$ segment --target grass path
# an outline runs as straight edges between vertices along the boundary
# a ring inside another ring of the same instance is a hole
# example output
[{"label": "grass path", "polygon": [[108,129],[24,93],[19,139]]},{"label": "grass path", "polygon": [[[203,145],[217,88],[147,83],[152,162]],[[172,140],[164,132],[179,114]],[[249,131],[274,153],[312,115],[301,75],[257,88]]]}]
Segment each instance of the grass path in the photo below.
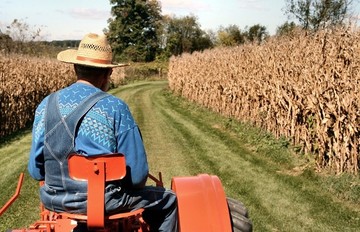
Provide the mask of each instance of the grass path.
[{"label": "grass path", "polygon": [[[185,176],[206,173],[219,176],[228,196],[241,200],[248,208],[254,225],[254,231],[356,231],[360,226],[360,208],[359,199],[360,181],[355,178],[350,178],[350,183],[342,181],[343,188],[355,192],[352,199],[341,195],[338,191],[330,190],[337,187],[331,182],[335,178],[316,175],[310,170],[302,168],[302,161],[293,155],[286,147],[285,141],[276,141],[269,136],[251,127],[239,124],[231,120],[214,114],[173,96],[166,91],[167,81],[157,81],[155,82],[140,82],[112,90],[111,93],[120,97],[128,103],[133,114],[141,129],[148,155],[150,170],[154,175],[161,170],[166,187],[170,187],[171,177],[176,176]],[[30,141],[30,135],[26,133],[10,143],[0,147],[0,164],[12,162],[0,168],[1,173],[6,173],[0,179],[0,188],[7,189],[4,194],[10,196],[16,185],[11,183],[16,181],[19,172],[25,169]],[[31,207],[38,207],[38,201],[36,196],[38,184],[26,177],[27,189],[22,191],[22,196],[0,220],[0,229],[26,225],[37,217],[35,209],[28,221],[16,222],[16,215],[24,215],[24,212],[31,212]],[[6,197],[1,194],[0,203],[5,202]],[[27,209],[21,209],[25,206],[29,205]],[[8,227],[1,227],[4,223]]]}]

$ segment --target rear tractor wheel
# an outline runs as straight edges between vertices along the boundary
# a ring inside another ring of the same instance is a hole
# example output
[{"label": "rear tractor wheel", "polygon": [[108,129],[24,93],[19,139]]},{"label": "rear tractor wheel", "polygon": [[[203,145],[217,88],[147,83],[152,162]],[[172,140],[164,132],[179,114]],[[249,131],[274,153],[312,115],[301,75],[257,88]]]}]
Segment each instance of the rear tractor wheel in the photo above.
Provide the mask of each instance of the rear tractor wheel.
[{"label": "rear tractor wheel", "polygon": [[243,203],[232,198],[227,197],[227,201],[230,215],[233,232],[251,232],[252,230],[252,223],[250,219],[249,218],[248,210],[246,208]]}]

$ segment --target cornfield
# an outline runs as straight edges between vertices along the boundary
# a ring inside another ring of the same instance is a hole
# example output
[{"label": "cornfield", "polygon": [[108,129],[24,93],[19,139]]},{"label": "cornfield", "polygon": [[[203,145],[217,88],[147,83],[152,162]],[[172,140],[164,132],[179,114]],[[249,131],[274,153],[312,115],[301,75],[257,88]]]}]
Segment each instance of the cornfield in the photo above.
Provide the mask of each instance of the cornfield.
[{"label": "cornfield", "polygon": [[45,96],[67,85],[73,80],[74,74],[70,66],[55,61],[50,59],[34,58],[16,55],[12,55],[8,56],[0,56],[0,113],[0,137],[6,136],[27,126],[33,119],[35,108]]},{"label": "cornfield", "polygon": [[[30,123],[32,123],[35,109],[44,97],[50,93],[69,85],[75,81],[75,76],[72,65],[62,63],[54,59],[29,57],[21,55],[2,55],[0,54],[0,138],[1,138],[26,127]],[[115,69],[112,76],[115,85],[124,78],[124,73],[123,69]]]},{"label": "cornfield", "polygon": [[348,172],[358,174],[360,161],[359,150],[360,106],[360,93],[359,89],[360,79],[360,33],[351,29],[337,29],[330,31],[323,31],[310,35],[303,32],[289,37],[273,38],[261,45],[248,44],[231,48],[218,48],[200,53],[186,54],[179,57],[171,57],[168,76],[170,89],[174,92],[224,115],[235,118],[241,121],[249,122],[270,132],[279,138],[286,137],[304,153],[313,155],[318,171],[326,168],[338,173]]}]

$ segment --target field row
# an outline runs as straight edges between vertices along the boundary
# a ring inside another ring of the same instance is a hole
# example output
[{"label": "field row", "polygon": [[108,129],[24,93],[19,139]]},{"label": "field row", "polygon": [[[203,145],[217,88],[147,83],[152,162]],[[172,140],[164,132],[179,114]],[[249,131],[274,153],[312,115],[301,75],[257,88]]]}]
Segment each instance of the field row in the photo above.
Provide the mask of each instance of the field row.
[{"label": "field row", "polygon": [[35,108],[45,96],[67,85],[74,80],[73,72],[71,66],[63,64],[54,60],[42,58],[32,58],[24,56],[10,55],[12,56],[0,56],[0,109],[1,113],[0,118],[0,138],[10,134],[23,128],[27,125],[32,122],[34,114]]},{"label": "field row", "polygon": [[203,52],[184,55],[180,57],[173,57],[170,62],[168,78],[170,87],[176,93],[225,115],[254,124],[265,129],[278,137],[286,137],[303,153],[312,154],[319,169],[330,168],[337,173],[347,172],[358,173],[359,169],[359,163],[360,93],[359,89],[360,77],[360,61],[359,32],[343,29],[332,31],[323,31],[312,35],[301,33],[285,38],[274,38],[261,45],[248,45],[231,48],[220,48]]}]

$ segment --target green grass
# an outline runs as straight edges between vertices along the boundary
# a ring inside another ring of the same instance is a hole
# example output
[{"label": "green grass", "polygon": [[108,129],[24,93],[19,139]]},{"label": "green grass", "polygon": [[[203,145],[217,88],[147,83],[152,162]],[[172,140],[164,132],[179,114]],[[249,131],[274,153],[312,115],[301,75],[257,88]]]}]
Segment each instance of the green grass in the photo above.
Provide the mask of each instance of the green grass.
[{"label": "green grass", "polygon": [[[111,90],[112,94],[119,96],[127,102],[141,129],[148,155],[150,170],[153,174],[162,172],[166,187],[170,187],[171,178],[175,176],[186,176],[206,173],[219,176],[227,195],[243,202],[249,210],[254,226],[254,231],[357,231],[360,226],[360,184],[359,177],[348,175],[334,176],[315,173],[305,157],[295,154],[286,139],[277,140],[267,133],[251,126],[219,115],[169,93],[166,81],[153,81],[151,82],[139,82]],[[7,165],[0,170],[8,175],[0,177],[1,187],[7,191],[1,194],[0,203],[5,202],[15,190],[18,174],[26,169],[26,162],[31,139],[29,134],[25,134],[0,147],[0,162]],[[22,190],[20,199],[0,219],[0,231],[9,228],[25,226],[38,215],[37,183],[26,176],[27,188]],[[10,165],[10,161],[16,162]]]},{"label": "green grass", "polygon": [[1,194],[0,197],[0,206],[2,207],[12,196],[15,192],[20,173],[25,173],[24,180],[19,197],[0,218],[0,231],[4,231],[13,227],[24,227],[28,225],[39,218],[39,213],[38,184],[36,181],[32,180],[27,171],[27,163],[31,140],[31,135],[30,130],[25,130],[18,134],[12,138],[2,142],[0,146],[0,174],[1,172],[0,181]]}]

